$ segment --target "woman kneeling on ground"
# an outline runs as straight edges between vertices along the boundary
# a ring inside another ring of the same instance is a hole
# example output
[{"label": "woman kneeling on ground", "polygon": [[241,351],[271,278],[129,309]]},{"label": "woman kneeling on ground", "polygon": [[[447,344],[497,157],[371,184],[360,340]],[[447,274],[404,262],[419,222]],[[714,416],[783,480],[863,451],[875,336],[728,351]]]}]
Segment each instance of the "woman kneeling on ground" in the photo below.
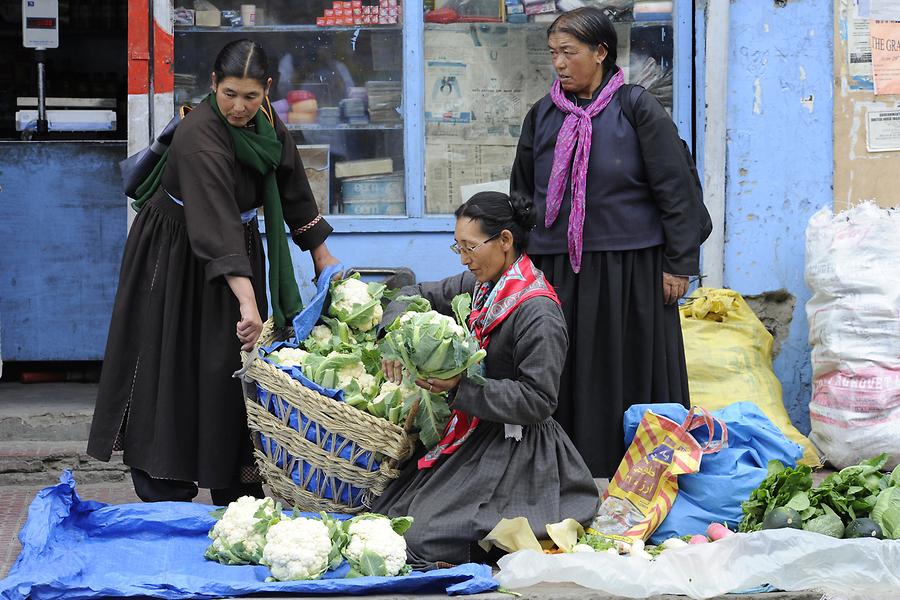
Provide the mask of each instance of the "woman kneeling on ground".
[{"label": "woman kneeling on ground", "polygon": [[[527,517],[538,537],[545,537],[545,525],[570,517],[586,524],[596,515],[599,494],[587,466],[560,425],[552,419],[568,343],[566,324],[555,291],[525,253],[529,232],[535,224],[531,201],[493,192],[478,193],[457,209],[454,250],[468,271],[438,282],[420,284],[402,289],[400,295],[420,295],[428,300],[436,311],[452,316],[451,300],[460,293],[472,293],[473,303],[468,325],[486,352],[483,378],[469,378],[464,374],[449,380],[417,381],[420,386],[433,392],[449,392],[453,415],[440,443],[429,453],[422,446],[400,474],[371,509],[391,516],[412,515],[415,522],[406,535],[410,565],[417,569],[482,560],[477,543],[503,518]],[[386,309],[382,324],[390,324],[405,308],[405,303],[395,301]],[[384,362],[386,377],[398,383],[402,376],[400,362]]]}]

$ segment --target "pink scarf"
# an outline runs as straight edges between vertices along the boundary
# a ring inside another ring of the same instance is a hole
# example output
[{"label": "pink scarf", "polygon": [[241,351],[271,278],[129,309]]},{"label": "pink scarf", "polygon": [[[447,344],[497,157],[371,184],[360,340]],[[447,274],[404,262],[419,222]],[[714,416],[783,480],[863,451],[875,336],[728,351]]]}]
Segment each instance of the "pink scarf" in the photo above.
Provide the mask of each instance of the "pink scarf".
[{"label": "pink scarf", "polygon": [[545,226],[549,227],[555,222],[560,210],[564,194],[564,186],[569,177],[570,164],[572,185],[571,208],[567,234],[570,262],[575,273],[580,272],[583,240],[583,229],[585,214],[585,191],[592,136],[592,119],[607,107],[616,92],[624,83],[624,77],[620,68],[592,103],[584,109],[576,105],[565,96],[559,80],[555,81],[551,89],[551,98],[556,107],[566,115],[557,138],[546,200]]}]

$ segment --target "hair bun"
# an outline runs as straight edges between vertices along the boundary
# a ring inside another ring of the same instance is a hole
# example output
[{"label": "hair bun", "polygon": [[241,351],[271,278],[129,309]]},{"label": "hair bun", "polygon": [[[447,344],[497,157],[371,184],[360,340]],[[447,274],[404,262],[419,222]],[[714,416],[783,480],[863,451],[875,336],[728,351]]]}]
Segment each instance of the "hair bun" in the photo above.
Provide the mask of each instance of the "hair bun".
[{"label": "hair bun", "polygon": [[531,199],[521,195],[512,195],[509,202],[511,207],[513,220],[526,231],[530,231],[535,225],[536,218],[533,201]]}]

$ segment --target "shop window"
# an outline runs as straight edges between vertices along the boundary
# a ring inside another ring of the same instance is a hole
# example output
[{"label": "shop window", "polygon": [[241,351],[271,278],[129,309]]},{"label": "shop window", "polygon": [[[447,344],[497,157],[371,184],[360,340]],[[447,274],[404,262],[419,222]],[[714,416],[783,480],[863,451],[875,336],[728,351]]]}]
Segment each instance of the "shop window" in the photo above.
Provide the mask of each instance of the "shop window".
[{"label": "shop window", "polygon": [[[425,212],[434,215],[449,214],[470,195],[487,184],[501,190],[508,180],[523,119],[531,106],[549,91],[554,75],[547,46],[546,30],[557,16],[559,2],[535,0],[436,0],[426,3],[424,41],[425,81]],[[614,23],[618,36],[617,63],[623,70],[627,82],[643,84],[671,111],[673,103],[673,19],[671,2],[632,0],[589,0],[582,3],[603,8]]]},{"label": "shop window", "polygon": [[407,215],[404,150],[404,121],[401,109],[403,70],[403,34],[400,9],[396,0],[369,0],[305,2],[269,0],[235,10],[209,8],[209,3],[190,2],[191,9],[175,5],[175,105],[198,103],[208,94],[215,56],[227,42],[247,37],[260,43],[267,52],[274,81],[269,95],[273,106],[294,137],[322,213],[358,217],[383,216],[403,216]]}]

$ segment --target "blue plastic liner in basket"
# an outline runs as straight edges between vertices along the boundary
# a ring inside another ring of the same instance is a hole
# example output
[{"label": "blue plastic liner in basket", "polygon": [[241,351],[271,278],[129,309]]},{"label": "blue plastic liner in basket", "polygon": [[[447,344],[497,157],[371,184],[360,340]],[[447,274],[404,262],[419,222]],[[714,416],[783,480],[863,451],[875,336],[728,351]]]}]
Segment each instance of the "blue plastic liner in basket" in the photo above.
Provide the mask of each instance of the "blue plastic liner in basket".
[{"label": "blue plastic liner in basket", "polygon": [[[373,452],[363,451],[352,452],[353,444],[340,435],[332,434],[320,425],[311,422],[294,407],[275,394],[257,385],[257,401],[269,412],[288,424],[294,430],[304,433],[304,437],[327,452],[336,451],[337,456],[371,472],[379,470],[381,461]],[[318,278],[316,295],[293,320],[294,338],[260,348],[260,357],[312,390],[340,402],[344,401],[343,390],[324,388],[306,377],[299,367],[278,365],[266,357],[282,347],[299,347],[320,319],[330,287],[332,277],[345,268],[341,265],[325,268]],[[262,450],[274,459],[275,464],[282,469],[298,458],[290,474],[293,481],[300,487],[328,499],[341,502],[350,506],[359,506],[364,490],[325,473],[298,457],[294,457],[262,433],[257,433]]]}]

